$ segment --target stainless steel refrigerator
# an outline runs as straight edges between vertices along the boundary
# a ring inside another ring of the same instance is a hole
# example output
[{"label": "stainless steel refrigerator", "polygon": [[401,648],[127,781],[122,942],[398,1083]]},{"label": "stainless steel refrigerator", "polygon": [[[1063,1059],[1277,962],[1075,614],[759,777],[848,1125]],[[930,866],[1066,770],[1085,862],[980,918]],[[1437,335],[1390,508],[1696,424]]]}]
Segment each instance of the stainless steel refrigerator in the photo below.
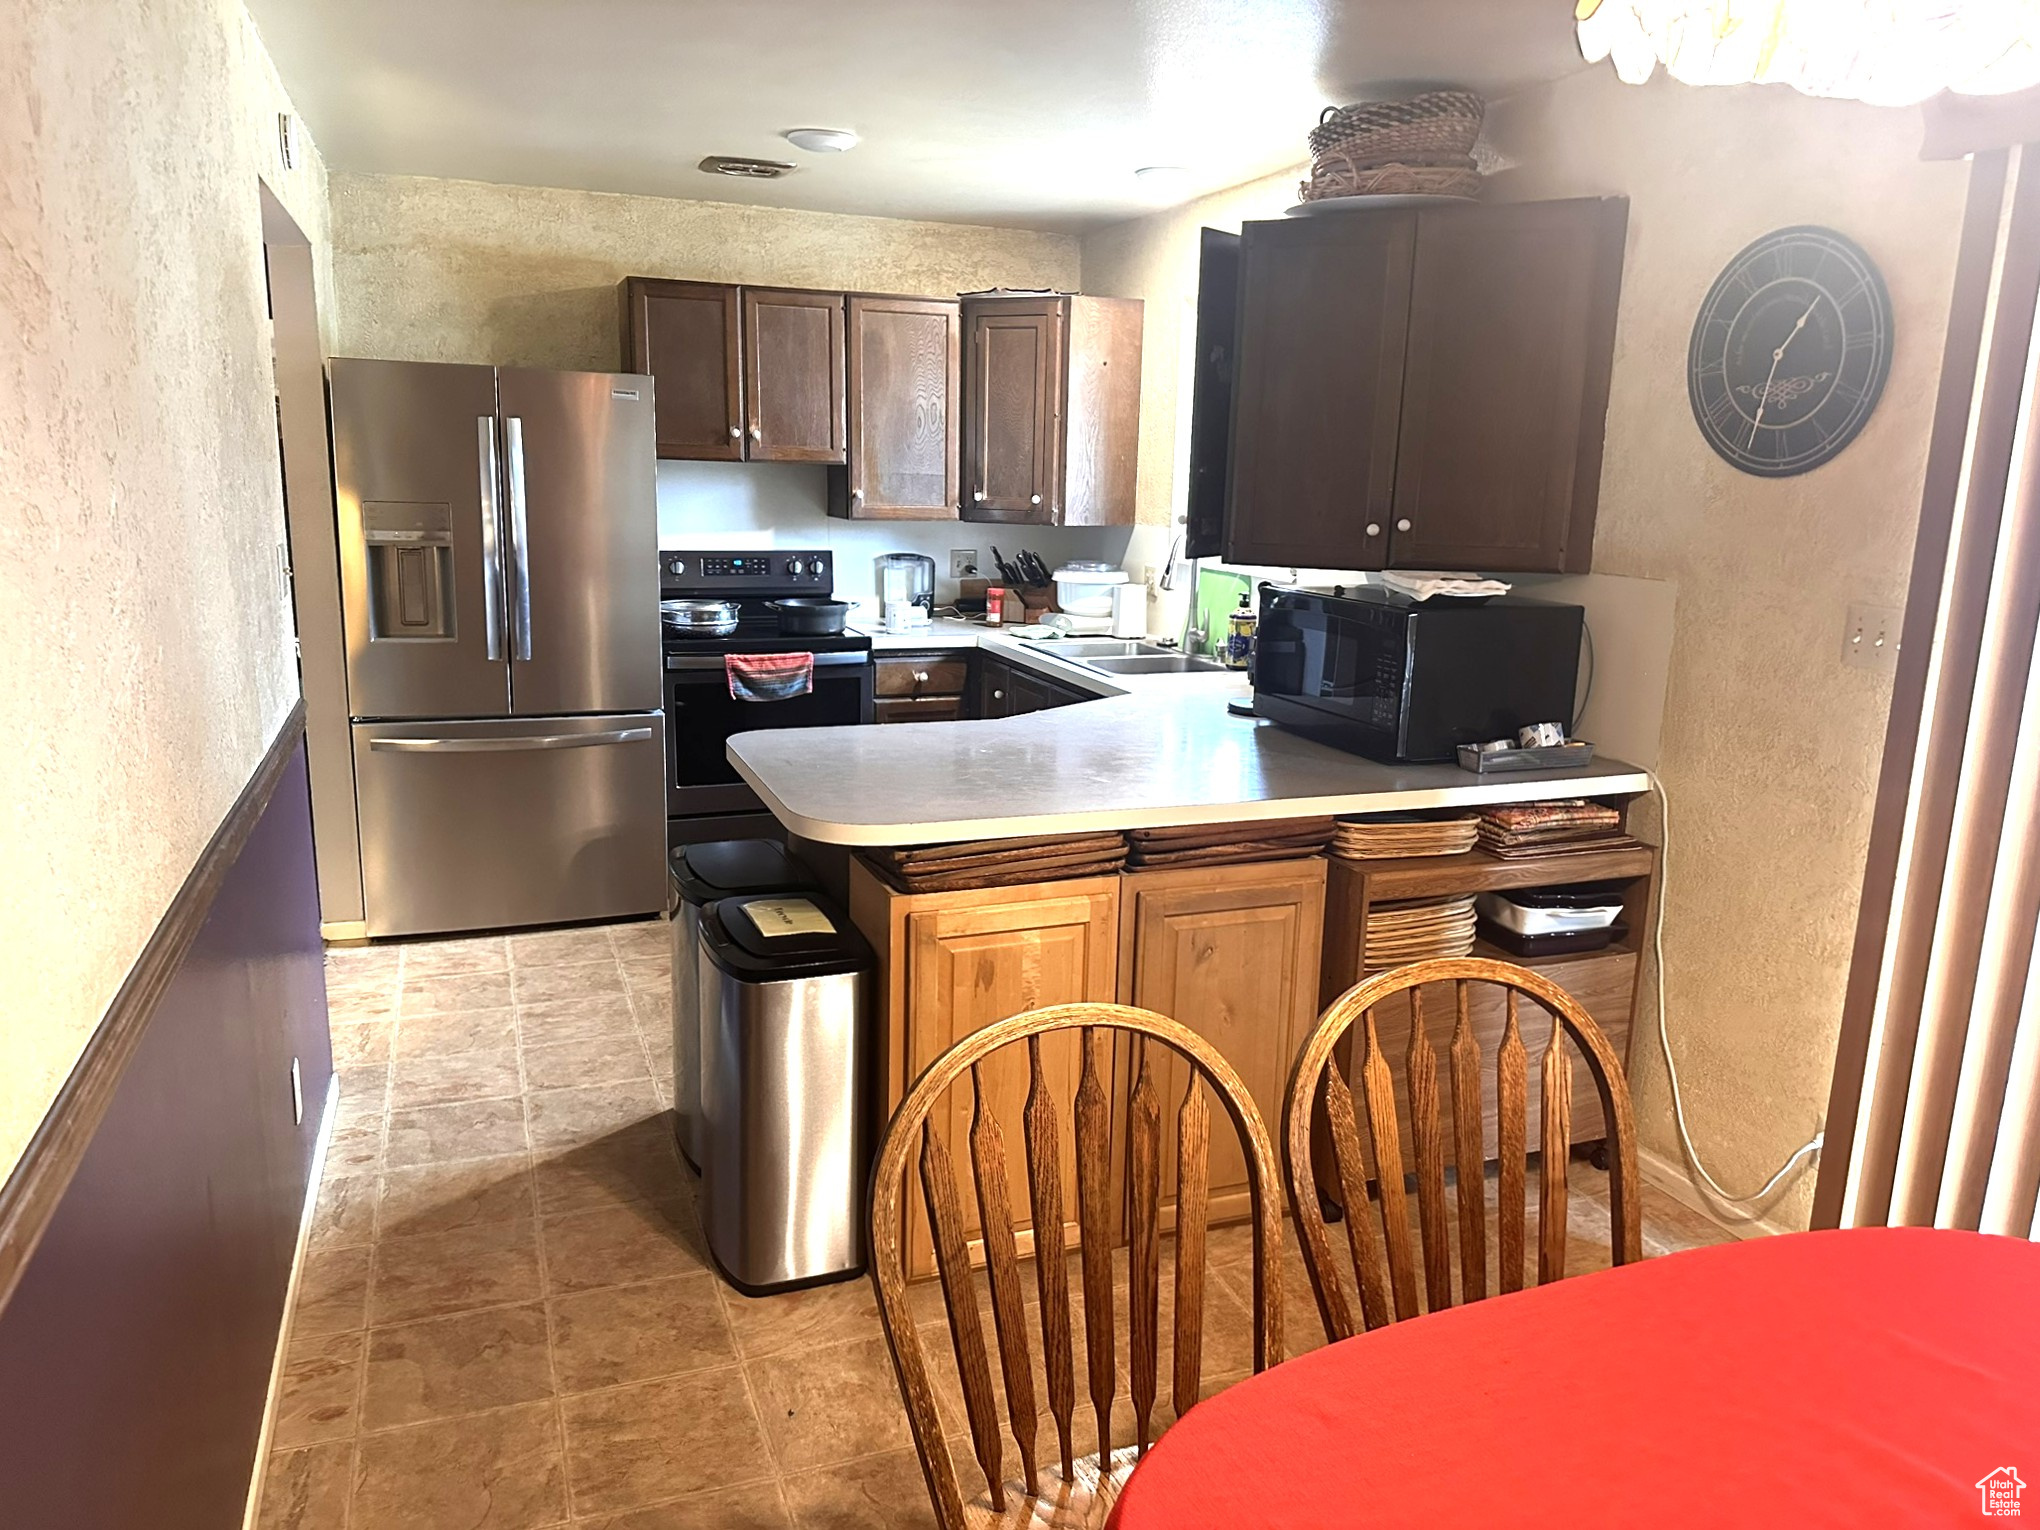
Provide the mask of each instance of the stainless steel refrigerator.
[{"label": "stainless steel refrigerator", "polygon": [[329,370],[343,603],[367,934],[377,936],[529,925],[653,912],[665,899],[665,813],[652,379],[638,376],[335,358]]}]

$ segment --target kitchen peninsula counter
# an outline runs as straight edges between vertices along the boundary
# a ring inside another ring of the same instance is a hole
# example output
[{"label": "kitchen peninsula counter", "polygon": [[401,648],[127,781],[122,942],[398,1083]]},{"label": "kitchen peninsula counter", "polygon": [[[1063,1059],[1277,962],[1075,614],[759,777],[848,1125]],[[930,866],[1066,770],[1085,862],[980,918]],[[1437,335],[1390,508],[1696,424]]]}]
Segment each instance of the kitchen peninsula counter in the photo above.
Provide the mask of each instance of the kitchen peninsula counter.
[{"label": "kitchen peninsula counter", "polygon": [[1016,717],[907,726],[770,730],[736,735],[727,756],[792,836],[845,847],[901,846],[951,841],[1454,807],[1645,792],[1648,773],[1621,761],[1598,759],[1581,768],[1478,777],[1453,764],[1387,765],[1318,744],[1264,721],[1229,714],[1225,693],[1159,688]]}]

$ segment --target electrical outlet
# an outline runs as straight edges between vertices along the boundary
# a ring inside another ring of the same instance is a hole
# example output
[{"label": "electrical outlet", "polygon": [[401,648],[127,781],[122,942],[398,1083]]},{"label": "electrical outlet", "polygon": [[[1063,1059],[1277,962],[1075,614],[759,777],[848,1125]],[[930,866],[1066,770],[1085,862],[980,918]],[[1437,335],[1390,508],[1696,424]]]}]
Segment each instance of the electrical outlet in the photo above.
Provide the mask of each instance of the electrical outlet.
[{"label": "electrical outlet", "polygon": [[1901,609],[1852,603],[1847,609],[1842,655],[1843,663],[1850,667],[1891,671],[1895,668],[1900,640],[1903,613]]},{"label": "electrical outlet", "polygon": [[976,576],[978,554],[976,549],[952,549],[950,554],[949,575],[953,580]]}]

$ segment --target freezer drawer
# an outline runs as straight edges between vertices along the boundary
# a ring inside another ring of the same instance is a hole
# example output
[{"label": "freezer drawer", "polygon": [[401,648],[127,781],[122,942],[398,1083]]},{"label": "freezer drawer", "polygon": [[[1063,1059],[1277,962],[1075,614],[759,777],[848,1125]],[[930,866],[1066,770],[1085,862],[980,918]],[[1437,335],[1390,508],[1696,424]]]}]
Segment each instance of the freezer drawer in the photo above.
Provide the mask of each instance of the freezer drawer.
[{"label": "freezer drawer", "polygon": [[650,913],[663,908],[666,893],[662,714],[649,712],[606,716],[454,722],[358,722],[353,731],[367,933],[382,936],[517,926]]}]

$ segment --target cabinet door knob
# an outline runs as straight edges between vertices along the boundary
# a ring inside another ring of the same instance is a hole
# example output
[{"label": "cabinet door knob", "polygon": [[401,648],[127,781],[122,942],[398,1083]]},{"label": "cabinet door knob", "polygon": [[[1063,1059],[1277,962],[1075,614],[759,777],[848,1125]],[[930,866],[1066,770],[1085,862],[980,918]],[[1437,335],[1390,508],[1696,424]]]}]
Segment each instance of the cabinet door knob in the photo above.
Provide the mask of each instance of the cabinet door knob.
[{"label": "cabinet door knob", "polygon": [[973,492],[973,502],[983,502],[987,496],[982,489]]},{"label": "cabinet door knob", "polygon": [[992,693],[993,699],[998,700],[1004,699],[1006,693],[1001,689],[995,689]]},{"label": "cabinet door knob", "polygon": [[928,672],[924,671],[915,671],[912,676],[917,684],[926,684],[930,678]]},{"label": "cabinet door knob", "polygon": [[850,492],[850,497],[854,499],[862,499],[865,491],[861,488],[853,488]]},{"label": "cabinet door knob", "polygon": [[1408,532],[1413,528],[1410,519],[1404,518],[1396,521],[1396,529],[1400,532]]},{"label": "cabinet door knob", "polygon": [[729,434],[734,439],[741,439],[743,433],[740,426],[734,424],[729,427]]},{"label": "cabinet door knob", "polygon": [[1370,538],[1379,536],[1381,532],[1381,528],[1378,522],[1368,522],[1365,528],[1365,535]]},{"label": "cabinet door knob", "polygon": [[1042,500],[1040,494],[1033,494],[1030,499],[1031,504],[1037,506],[1041,504]]},{"label": "cabinet door knob", "polygon": [[760,427],[754,424],[750,428],[749,434],[753,441],[758,441],[762,439],[762,432]]}]

